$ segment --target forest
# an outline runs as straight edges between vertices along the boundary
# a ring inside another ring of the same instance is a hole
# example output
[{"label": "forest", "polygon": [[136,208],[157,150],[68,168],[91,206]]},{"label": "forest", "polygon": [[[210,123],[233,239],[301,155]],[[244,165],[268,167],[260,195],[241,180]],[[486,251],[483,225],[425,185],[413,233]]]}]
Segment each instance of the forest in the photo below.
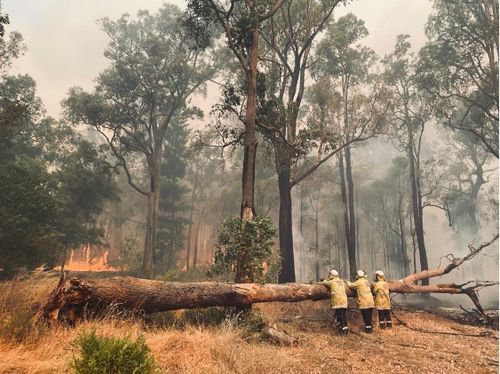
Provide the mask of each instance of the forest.
[{"label": "forest", "polygon": [[[342,350],[329,322],[329,292],[322,282],[333,268],[346,280],[355,280],[360,269],[371,279],[376,270],[384,271],[397,315],[403,316],[392,332],[383,331],[384,353],[370,364],[386,372],[456,372],[481,367],[486,372],[498,371],[498,291],[499,269],[498,232],[498,56],[498,0],[431,0],[422,35],[394,34],[388,53],[377,54],[369,24],[355,14],[357,0],[185,0],[100,19],[88,26],[98,30],[105,43],[101,54],[106,66],[93,74],[91,83],[65,82],[67,88],[60,98],[59,115],[45,105],[35,77],[18,65],[37,46],[28,44],[8,0],[0,1],[0,354],[0,372],[39,372],[114,373],[102,367],[85,368],[82,361],[51,358],[44,363],[42,343],[66,333],[64,344],[91,344],[101,330],[143,344],[144,368],[122,372],[224,372],[370,372],[362,353],[345,357],[364,334],[353,331]],[[442,351],[439,368],[424,367],[403,348],[408,339],[416,342],[417,354],[447,338],[449,351]],[[315,332],[335,347],[330,356],[344,359],[324,362],[311,352],[323,348]],[[205,339],[208,344],[199,368],[190,359],[189,350]],[[168,336],[172,357],[162,355],[162,328]],[[355,327],[359,318],[353,303],[347,314]],[[221,351],[221,336],[239,349]],[[268,370],[251,364],[251,355],[259,358]],[[456,355],[471,348],[470,363]],[[17,358],[35,356],[22,367]],[[394,357],[404,355],[403,364],[394,364]],[[176,348],[183,364],[175,363]]]}]

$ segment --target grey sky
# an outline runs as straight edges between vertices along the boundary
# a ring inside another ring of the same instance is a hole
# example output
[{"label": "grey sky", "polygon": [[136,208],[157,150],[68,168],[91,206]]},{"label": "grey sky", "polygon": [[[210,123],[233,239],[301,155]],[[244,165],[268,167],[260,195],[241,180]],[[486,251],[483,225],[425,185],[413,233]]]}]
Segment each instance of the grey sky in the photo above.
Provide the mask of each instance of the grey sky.
[{"label": "grey sky", "polygon": [[[43,100],[49,114],[57,117],[61,111],[59,103],[65,96],[71,86],[80,86],[86,89],[92,89],[94,78],[106,67],[107,61],[102,55],[107,43],[106,37],[95,22],[102,17],[116,18],[126,12],[134,15],[138,9],[147,9],[154,12],[165,1],[159,0],[3,0],[4,11],[10,15],[11,23],[9,30],[15,30],[23,33],[29,51],[21,58],[15,62],[13,72],[30,74],[37,82],[39,95]],[[425,42],[424,25],[431,8],[430,0],[358,0],[336,11],[336,17],[351,12],[365,21],[371,35],[363,43],[373,48],[380,56],[391,51],[397,35],[403,33],[411,35],[413,44],[417,49]],[[170,0],[169,2],[184,7],[185,0]]]}]

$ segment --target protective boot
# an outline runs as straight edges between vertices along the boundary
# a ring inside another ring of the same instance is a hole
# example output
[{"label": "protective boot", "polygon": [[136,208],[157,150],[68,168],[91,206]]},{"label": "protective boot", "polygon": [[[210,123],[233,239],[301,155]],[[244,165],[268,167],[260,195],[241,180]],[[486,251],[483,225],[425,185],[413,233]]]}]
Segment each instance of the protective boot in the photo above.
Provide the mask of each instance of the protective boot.
[{"label": "protective boot", "polygon": [[348,327],[343,327],[341,330],[341,335],[347,336],[349,331]]},{"label": "protective boot", "polygon": [[386,322],[383,321],[379,323],[380,329],[385,329],[386,327]]},{"label": "protective boot", "polygon": [[372,326],[365,326],[364,331],[366,333],[372,333],[373,331],[373,330]]},{"label": "protective boot", "polygon": [[387,321],[387,328],[392,328],[392,321]]}]

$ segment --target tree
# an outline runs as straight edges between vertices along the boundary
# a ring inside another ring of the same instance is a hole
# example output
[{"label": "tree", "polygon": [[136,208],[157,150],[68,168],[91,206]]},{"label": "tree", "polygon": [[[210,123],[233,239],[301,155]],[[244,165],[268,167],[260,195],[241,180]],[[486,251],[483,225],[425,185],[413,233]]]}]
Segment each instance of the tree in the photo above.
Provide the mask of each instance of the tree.
[{"label": "tree", "polygon": [[44,263],[54,266],[58,258],[67,248],[99,241],[101,234],[98,218],[103,209],[104,203],[116,197],[112,176],[112,170],[102,155],[89,143],[84,141],[68,127],[49,118],[44,118],[42,101],[36,96],[36,84],[30,76],[5,76],[0,83],[0,116],[2,125],[0,129],[0,244],[1,266],[4,270],[3,275],[10,275],[19,267],[31,269]]},{"label": "tree", "polygon": [[498,38],[499,33],[498,0],[459,1],[437,0],[434,4],[434,9],[425,28],[429,41],[420,52],[420,72],[423,86],[441,100],[439,114],[442,121],[451,129],[468,133],[475,137],[489,153],[498,158],[498,98],[498,55],[499,51]]},{"label": "tree", "polygon": [[15,31],[11,31],[7,39],[5,36],[6,26],[10,24],[9,16],[1,11],[1,1],[0,3],[0,74],[4,73],[10,68],[12,60],[18,57],[23,54],[26,48],[23,42],[23,38],[21,34]]},{"label": "tree", "polygon": [[164,271],[170,269],[175,266],[175,261],[177,253],[182,247],[184,242],[184,226],[190,222],[185,216],[185,212],[190,208],[183,199],[189,190],[182,182],[186,174],[186,148],[187,138],[189,131],[183,124],[173,123],[167,130],[166,135],[167,140],[164,152],[164,165],[161,172],[163,186],[160,197],[160,211],[158,241],[159,258],[157,266],[159,270]]},{"label": "tree", "polygon": [[223,1],[215,0],[189,0],[186,25],[197,38],[201,45],[206,44],[207,38],[211,37],[206,31],[208,26],[215,23],[222,27],[228,46],[233,53],[244,73],[246,89],[246,102],[244,118],[244,129],[243,142],[244,148],[242,178],[242,191],[241,220],[256,217],[254,203],[255,163],[257,149],[256,126],[257,102],[257,86],[259,39],[262,24],[273,16],[281,7],[285,0],[260,1],[256,0],[248,0],[244,1],[234,0]]},{"label": "tree", "polygon": [[[5,25],[8,25],[9,23],[9,17],[7,14],[1,13],[0,14],[0,38],[3,38],[5,34]],[[0,3],[0,12],[1,10],[1,1]]]},{"label": "tree", "polygon": [[65,252],[69,248],[74,248],[83,244],[99,244],[103,231],[98,221],[106,202],[117,198],[115,184],[112,178],[113,169],[106,159],[105,155],[95,148],[92,143],[76,138],[73,151],[68,154],[62,155],[59,160],[61,164],[60,169],[53,173],[57,183],[58,211],[59,217],[56,228],[61,232],[59,239],[60,245]]},{"label": "tree", "polygon": [[[356,258],[356,227],[354,189],[354,185],[352,169],[352,154],[350,142],[357,135],[354,131],[360,123],[366,123],[366,118],[357,118],[362,103],[367,101],[371,103],[361,92],[363,86],[375,79],[370,74],[370,67],[376,62],[376,55],[370,48],[361,46],[357,43],[369,34],[363,21],[358,19],[352,14],[348,14],[329,26],[325,39],[320,42],[318,54],[321,64],[319,68],[324,75],[339,84],[341,88],[339,93],[342,131],[348,145],[338,154],[341,190],[344,208],[344,225],[351,278],[354,278],[357,269]],[[370,121],[373,111],[368,111],[368,121]]]},{"label": "tree", "polygon": [[[449,219],[449,223],[457,232],[469,233],[474,235],[478,233],[479,225],[478,221],[481,189],[488,181],[489,175],[494,169],[488,168],[488,163],[491,159],[491,153],[484,148],[480,139],[468,132],[456,132],[451,134],[447,140],[448,146],[444,151],[448,156],[443,163],[440,177],[443,181],[440,187],[425,205],[440,207],[446,211]],[[450,150],[451,154],[455,156],[450,158]]]},{"label": "tree", "polygon": [[[299,117],[304,98],[308,69],[311,63],[313,45],[317,37],[326,26],[335,8],[341,2],[337,0],[325,1],[306,0],[308,1],[289,1],[280,8],[275,17],[271,18],[264,28],[262,35],[266,47],[261,53],[264,69],[260,74],[259,83],[260,91],[258,96],[259,105],[257,126],[274,149],[275,165],[280,196],[279,221],[279,236],[282,261],[282,270],[279,277],[279,282],[295,282],[295,273],[292,222],[292,188],[303,180],[336,153],[332,148],[334,144],[331,134],[324,125],[324,132],[312,130],[309,126],[300,132]],[[300,169],[294,166],[314,149],[318,151],[318,160],[311,165],[303,165]],[[322,151],[327,151],[323,156]]]},{"label": "tree", "polygon": [[243,227],[240,219],[236,217],[229,217],[224,221],[220,230],[217,245],[217,250],[215,254],[215,261],[210,273],[215,274],[233,274],[235,282],[244,283],[260,281],[264,281],[264,273],[263,262],[269,262],[272,253],[273,241],[275,230],[271,220],[267,217],[262,217],[258,216],[253,219],[245,219],[243,223]]},{"label": "tree", "polygon": [[[426,125],[433,116],[435,104],[430,96],[419,87],[416,69],[416,60],[411,50],[411,45],[408,41],[409,35],[399,35],[393,53],[385,57],[382,62],[385,68],[384,79],[391,93],[390,104],[390,121],[393,125],[392,132],[396,146],[406,153],[409,162],[410,180],[412,195],[412,209],[415,231],[418,247],[421,270],[429,269],[425,244],[423,210],[424,206],[422,186],[422,169],[421,158],[422,138]],[[428,279],[423,279],[422,282],[428,282]]]},{"label": "tree", "polygon": [[[410,272],[409,266],[410,262],[410,258],[408,254],[407,237],[408,230],[407,225],[407,218],[409,215],[411,207],[411,201],[410,190],[408,185],[409,173],[409,163],[407,157],[398,157],[392,160],[392,164],[386,175],[373,181],[364,191],[359,191],[363,194],[360,199],[362,208],[365,214],[372,223],[376,226],[384,240],[382,242],[385,249],[384,254],[384,260],[387,274],[389,272],[390,266],[390,262],[396,262],[399,273],[404,277],[408,276]],[[397,251],[391,252],[392,247],[396,247]]]},{"label": "tree", "polygon": [[[182,123],[200,113],[189,106],[188,98],[194,93],[200,90],[213,71],[205,62],[203,53],[187,39],[180,25],[181,11],[174,6],[166,4],[154,16],[146,11],[140,11],[135,21],[127,15],[122,16],[118,21],[102,20],[101,25],[111,41],[104,55],[111,61],[111,66],[99,75],[97,87],[93,93],[87,93],[79,89],[72,89],[65,103],[67,115],[75,123],[83,123],[90,126],[102,135],[109,149],[127,175],[129,184],[139,193],[147,197],[147,211],[143,263],[143,274],[147,277],[153,276],[157,241],[157,234],[161,188],[161,167],[166,134],[169,126],[172,122]],[[147,182],[143,183],[134,179],[131,173],[128,158],[132,154],[140,155],[146,166],[147,174]]]},{"label": "tree", "polygon": [[5,74],[0,81],[0,160],[5,161],[14,159],[16,152],[23,152],[30,153],[34,156],[33,152],[40,150],[40,147],[32,147],[32,141],[36,136],[38,128],[35,123],[41,119],[43,109],[41,100],[36,94],[36,83],[30,76],[26,75],[9,76]]}]

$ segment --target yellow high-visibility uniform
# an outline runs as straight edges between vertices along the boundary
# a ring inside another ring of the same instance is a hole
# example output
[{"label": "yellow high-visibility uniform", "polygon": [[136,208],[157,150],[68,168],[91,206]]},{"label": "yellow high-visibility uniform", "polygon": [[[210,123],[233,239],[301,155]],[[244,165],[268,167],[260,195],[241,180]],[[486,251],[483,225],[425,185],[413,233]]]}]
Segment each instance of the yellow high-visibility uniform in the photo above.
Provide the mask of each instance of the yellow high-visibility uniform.
[{"label": "yellow high-visibility uniform", "polygon": [[331,308],[334,309],[347,308],[348,304],[345,286],[345,282],[338,276],[333,276],[329,275],[327,279],[325,279],[322,283],[329,287],[331,292]]},{"label": "yellow high-visibility uniform", "polygon": [[357,305],[359,309],[368,309],[374,307],[374,301],[373,296],[371,290],[371,285],[366,277],[360,277],[354,282],[346,282],[348,287],[356,290],[357,294]]},{"label": "yellow high-visibility uniform", "polygon": [[391,302],[390,297],[389,286],[387,282],[383,278],[377,277],[378,281],[374,284],[373,291],[375,295],[375,308],[378,310],[391,310]]}]

